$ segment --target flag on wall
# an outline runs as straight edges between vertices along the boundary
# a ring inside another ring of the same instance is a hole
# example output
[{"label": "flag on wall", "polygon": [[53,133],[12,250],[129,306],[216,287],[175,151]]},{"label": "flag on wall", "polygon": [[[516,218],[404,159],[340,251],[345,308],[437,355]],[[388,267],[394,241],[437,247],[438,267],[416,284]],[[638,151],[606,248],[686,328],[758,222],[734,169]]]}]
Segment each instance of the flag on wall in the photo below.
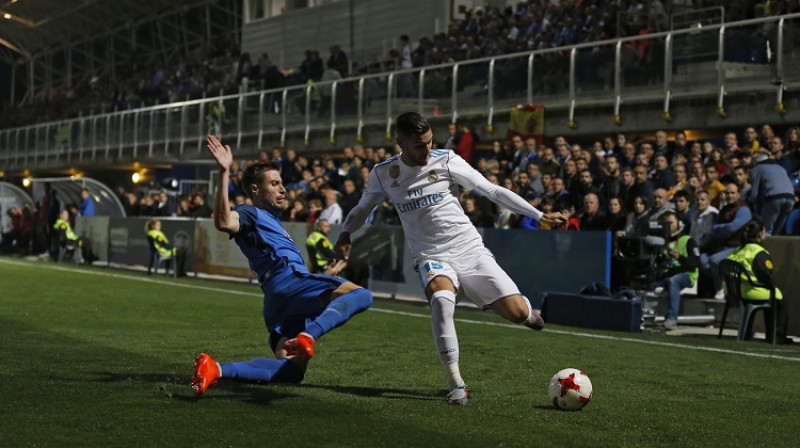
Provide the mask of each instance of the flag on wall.
[{"label": "flag on wall", "polygon": [[514,135],[519,135],[524,138],[529,137],[534,137],[540,140],[544,135],[544,106],[533,105],[515,107],[511,109],[510,120],[508,130],[507,139],[512,139]]}]

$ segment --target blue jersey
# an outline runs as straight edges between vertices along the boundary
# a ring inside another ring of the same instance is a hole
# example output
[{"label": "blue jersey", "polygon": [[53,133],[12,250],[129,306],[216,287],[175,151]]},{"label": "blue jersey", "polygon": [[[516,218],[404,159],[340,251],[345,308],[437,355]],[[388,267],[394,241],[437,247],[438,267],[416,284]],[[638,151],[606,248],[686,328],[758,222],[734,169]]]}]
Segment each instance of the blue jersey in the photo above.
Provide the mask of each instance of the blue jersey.
[{"label": "blue jersey", "polygon": [[251,269],[257,274],[264,296],[263,314],[266,326],[272,334],[269,342],[273,345],[282,336],[293,337],[302,330],[325,309],[321,297],[347,281],[337,277],[309,273],[297,246],[276,217],[268,212],[249,205],[241,205],[235,208],[239,215],[240,230],[233,238],[249,262]]},{"label": "blue jersey", "polygon": [[304,260],[296,244],[290,237],[278,219],[270,213],[250,205],[240,205],[234,209],[239,214],[240,230],[234,237],[235,241],[249,262],[252,271],[256,273],[259,281],[263,284],[267,282],[269,278],[288,272],[308,273]]}]

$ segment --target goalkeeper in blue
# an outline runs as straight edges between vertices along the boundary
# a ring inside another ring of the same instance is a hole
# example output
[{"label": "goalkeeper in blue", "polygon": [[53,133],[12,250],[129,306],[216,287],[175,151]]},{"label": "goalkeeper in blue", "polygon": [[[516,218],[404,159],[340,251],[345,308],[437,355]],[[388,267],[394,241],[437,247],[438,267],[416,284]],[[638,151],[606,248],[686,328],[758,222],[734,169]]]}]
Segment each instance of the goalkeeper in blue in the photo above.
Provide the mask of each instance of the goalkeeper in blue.
[{"label": "goalkeeper in blue", "polygon": [[218,363],[204,352],[196,356],[192,387],[195,395],[202,395],[220,379],[232,379],[259,383],[276,382],[298,383],[302,381],[309,361],[314,354],[315,342],[322,336],[371,306],[372,298],[371,292],[337,276],[310,274],[297,246],[282,226],[277,216],[288,208],[289,204],[277,165],[257,162],[245,169],[242,183],[254,205],[241,205],[231,210],[228,195],[230,169],[233,159],[230,147],[222,145],[216,137],[209,135],[207,147],[219,166],[220,173],[213,221],[217,229],[230,235],[247,258],[251,268],[257,275],[264,294],[263,317],[269,333],[269,344],[276,358],[258,358],[243,362]]}]

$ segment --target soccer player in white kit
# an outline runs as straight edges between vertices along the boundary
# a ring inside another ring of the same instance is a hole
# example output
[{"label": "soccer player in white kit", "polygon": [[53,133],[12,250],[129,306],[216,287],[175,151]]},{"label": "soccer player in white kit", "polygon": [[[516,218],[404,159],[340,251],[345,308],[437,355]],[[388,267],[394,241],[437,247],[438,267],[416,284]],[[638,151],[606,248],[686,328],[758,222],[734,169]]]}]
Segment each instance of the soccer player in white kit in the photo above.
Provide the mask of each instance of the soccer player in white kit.
[{"label": "soccer player in white kit", "polygon": [[446,373],[449,387],[448,402],[465,406],[468,401],[467,388],[460,374],[458,341],[453,318],[457,291],[460,287],[473,302],[484,309],[490,308],[507,320],[541,331],[545,321],[531,306],[510,277],[499,266],[491,253],[484,245],[481,237],[464,212],[458,198],[458,185],[481,193],[494,202],[516,212],[557,226],[567,220],[559,213],[543,213],[509,190],[492,184],[451,150],[432,150],[432,131],[426,119],[418,113],[410,112],[397,117],[398,145],[403,152],[375,166],[369,176],[367,186],[358,204],[346,218],[335,248],[347,258],[352,247],[350,234],[362,226],[372,208],[387,198],[391,200],[397,211],[432,313],[432,331],[442,364]]}]

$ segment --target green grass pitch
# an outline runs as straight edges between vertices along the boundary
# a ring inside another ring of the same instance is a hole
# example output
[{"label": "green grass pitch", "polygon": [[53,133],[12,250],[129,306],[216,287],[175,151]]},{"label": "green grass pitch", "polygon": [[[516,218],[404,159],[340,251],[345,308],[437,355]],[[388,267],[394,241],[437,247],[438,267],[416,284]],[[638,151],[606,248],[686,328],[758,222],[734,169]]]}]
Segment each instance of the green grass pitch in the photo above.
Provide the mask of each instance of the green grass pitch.
[{"label": "green grass pitch", "polygon": [[[299,385],[264,385],[224,382],[197,400],[189,388],[194,354],[205,350],[223,362],[270,355],[261,317],[260,290],[254,285],[168,278],[0,258],[0,446],[353,447],[518,447],[660,446],[779,447],[800,445],[800,417],[795,373],[800,365],[800,351],[795,347],[776,347],[754,342],[587,331],[551,325],[540,333],[508,325],[492,314],[458,309],[462,373],[470,387],[471,401],[467,407],[447,406],[445,384],[431,336],[427,307],[377,300],[373,308],[321,339],[304,382]],[[594,399],[582,412],[557,411],[548,404],[546,386],[553,373],[568,366],[584,370],[594,383]]]}]

